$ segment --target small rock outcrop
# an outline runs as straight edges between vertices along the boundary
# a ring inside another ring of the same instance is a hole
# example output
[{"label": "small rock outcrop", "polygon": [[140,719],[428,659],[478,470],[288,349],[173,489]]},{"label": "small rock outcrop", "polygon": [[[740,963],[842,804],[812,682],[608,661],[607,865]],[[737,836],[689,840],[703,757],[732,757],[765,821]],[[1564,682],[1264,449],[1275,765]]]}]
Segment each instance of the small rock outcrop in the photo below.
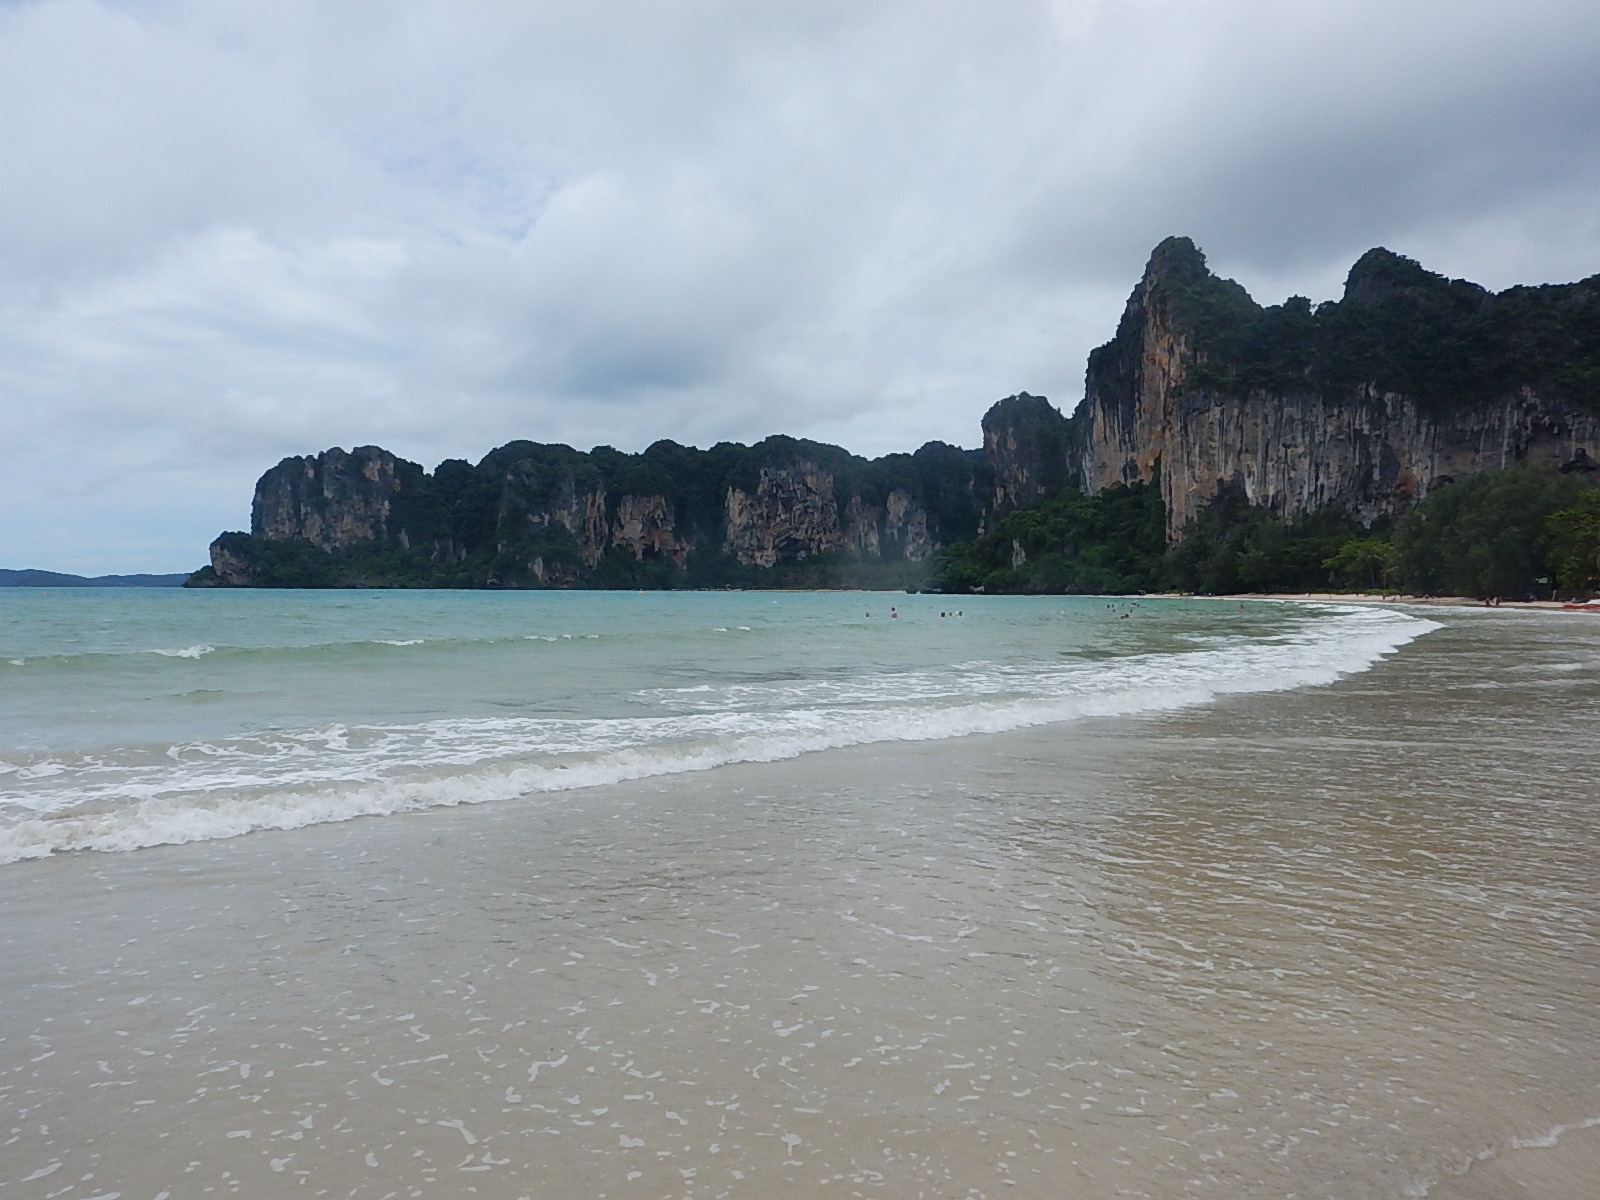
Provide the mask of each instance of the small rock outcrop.
[{"label": "small rock outcrop", "polygon": [[258,564],[252,550],[250,535],[236,532],[222,534],[211,543],[209,549],[210,565],[214,573],[214,586],[233,587],[251,587],[256,585],[259,573]]}]

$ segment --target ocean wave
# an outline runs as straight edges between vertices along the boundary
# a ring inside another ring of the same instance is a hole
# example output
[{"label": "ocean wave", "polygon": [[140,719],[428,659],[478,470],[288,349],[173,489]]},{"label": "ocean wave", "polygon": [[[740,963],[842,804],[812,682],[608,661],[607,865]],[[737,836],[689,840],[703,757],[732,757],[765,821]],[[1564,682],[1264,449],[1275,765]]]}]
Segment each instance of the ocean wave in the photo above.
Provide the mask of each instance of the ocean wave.
[{"label": "ocean wave", "polygon": [[196,659],[215,651],[215,647],[207,644],[202,644],[176,649],[155,648],[148,652],[164,657]]},{"label": "ocean wave", "polygon": [[1543,1133],[1529,1138],[1512,1138],[1510,1144],[1513,1149],[1551,1148],[1557,1145],[1563,1135],[1570,1132],[1600,1127],[1600,1116],[1592,1116],[1583,1119],[1554,1126]]},{"label": "ocean wave", "polygon": [[414,637],[376,638],[369,636],[300,643],[241,644],[209,643],[176,647],[139,645],[58,652],[36,652],[23,657],[0,657],[10,666],[27,666],[56,671],[100,671],[109,663],[155,656],[160,658],[193,660],[211,656],[221,660],[291,664],[340,657],[359,658],[386,652],[388,647],[406,648],[425,645],[445,653],[477,650],[492,651],[496,648],[531,641],[580,643],[600,640],[607,635],[596,633],[564,633],[560,634],[501,634],[479,637]]},{"label": "ocean wave", "polygon": [[1388,609],[1337,609],[1293,636],[1175,652],[1030,666],[970,662],[936,670],[892,671],[841,680],[794,680],[636,693],[661,715],[594,719],[462,718],[402,726],[328,726],[145,749],[140,758],[50,755],[30,764],[10,755],[0,789],[0,863],[74,850],[122,851],[429,808],[494,801],[745,762],[776,761],[815,751],[879,742],[934,740],[1093,717],[1160,711],[1206,703],[1225,695],[1322,685],[1367,668],[1438,624]]}]

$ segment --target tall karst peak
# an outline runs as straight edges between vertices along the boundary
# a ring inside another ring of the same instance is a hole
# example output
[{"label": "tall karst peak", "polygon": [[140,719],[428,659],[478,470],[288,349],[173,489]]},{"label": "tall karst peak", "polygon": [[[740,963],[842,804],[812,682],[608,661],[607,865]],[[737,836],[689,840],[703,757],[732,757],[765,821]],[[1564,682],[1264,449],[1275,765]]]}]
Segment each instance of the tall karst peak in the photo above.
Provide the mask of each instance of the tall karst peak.
[{"label": "tall karst peak", "polygon": [[1170,236],[1158,244],[1153,250],[1147,262],[1142,279],[1147,288],[1168,280],[1195,282],[1208,278],[1211,274],[1204,253],[1187,236]]},{"label": "tall karst peak", "polygon": [[1135,334],[1144,323],[1154,322],[1142,331],[1145,341],[1160,340],[1159,329],[1181,336],[1186,333],[1198,334],[1204,339],[1255,316],[1260,308],[1238,282],[1214,274],[1208,267],[1206,256],[1189,237],[1175,236],[1163,240],[1152,252],[1140,282],[1130,297],[1118,330],[1119,338]]},{"label": "tall karst peak", "polygon": [[1363,253],[1352,266],[1345,281],[1343,300],[1358,305],[1372,305],[1401,290],[1426,286],[1431,280],[1443,280],[1425,269],[1415,260],[1382,247],[1376,247]]}]

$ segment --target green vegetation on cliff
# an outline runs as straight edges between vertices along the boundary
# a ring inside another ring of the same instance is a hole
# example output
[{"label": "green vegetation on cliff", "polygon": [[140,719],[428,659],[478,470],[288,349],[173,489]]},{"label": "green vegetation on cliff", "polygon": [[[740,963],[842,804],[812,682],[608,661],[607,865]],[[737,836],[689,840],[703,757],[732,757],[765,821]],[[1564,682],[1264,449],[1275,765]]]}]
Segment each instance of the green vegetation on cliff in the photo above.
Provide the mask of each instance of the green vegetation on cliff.
[{"label": "green vegetation on cliff", "polygon": [[[449,564],[435,563],[393,541],[366,540],[327,552],[304,539],[262,539],[241,531],[221,534],[215,545],[248,569],[254,587],[323,589],[406,588],[486,589],[556,586],[529,579],[508,583],[493,573],[495,559],[483,553]],[[797,562],[764,567],[744,565],[729,555],[690,550],[682,568],[660,555],[641,558],[613,548],[592,568],[582,565],[581,587],[604,590],[649,590],[738,588],[915,590],[927,583],[932,563],[905,561],[862,561],[838,552],[825,552]],[[542,541],[524,543],[526,550],[551,554],[551,561],[580,561],[571,555],[571,535],[560,529]],[[209,565],[188,578],[190,587],[225,586]]]},{"label": "green vegetation on cliff", "polygon": [[[1069,488],[1034,509],[1010,513],[987,534],[972,543],[951,546],[941,553],[938,586],[951,592],[1104,594],[1170,590],[1207,594],[1278,591],[1320,591],[1344,583],[1346,575],[1361,576],[1367,565],[1364,550],[1378,539],[1341,510],[1331,508],[1288,522],[1248,503],[1241,489],[1225,489],[1191,526],[1180,544],[1169,548],[1164,535],[1164,509],[1156,482],[1114,486],[1094,496]],[[1367,586],[1366,578],[1355,578],[1353,586]]]},{"label": "green vegetation on cliff", "polygon": [[1281,305],[1259,307],[1238,283],[1203,272],[1174,272],[1162,278],[1151,299],[1169,303],[1193,332],[1203,357],[1189,370],[1186,387],[1224,394],[1259,390],[1283,393],[1316,393],[1330,399],[1348,398],[1365,388],[1410,395],[1427,404],[1461,405],[1515,394],[1519,388],[1534,388],[1587,405],[1600,406],[1600,275],[1571,284],[1514,287],[1496,295],[1476,284],[1427,271],[1413,260],[1380,248],[1363,254],[1349,272],[1343,299],[1313,306],[1305,297],[1291,297]]},{"label": "green vegetation on cliff", "polygon": [[1288,520],[1249,503],[1241,487],[1225,488],[1191,525],[1182,541],[1172,548],[1161,563],[1155,585],[1165,590],[1215,594],[1249,592],[1292,592],[1325,591],[1346,585],[1334,576],[1348,558],[1346,547],[1370,540],[1383,529],[1365,529],[1342,508],[1332,506]]}]

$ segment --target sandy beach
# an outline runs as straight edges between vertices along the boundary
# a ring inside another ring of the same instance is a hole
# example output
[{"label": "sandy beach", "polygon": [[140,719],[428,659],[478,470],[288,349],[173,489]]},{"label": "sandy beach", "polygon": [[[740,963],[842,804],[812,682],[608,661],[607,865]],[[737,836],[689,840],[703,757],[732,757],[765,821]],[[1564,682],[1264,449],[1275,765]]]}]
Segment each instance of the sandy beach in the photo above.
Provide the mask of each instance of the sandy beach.
[{"label": "sandy beach", "polygon": [[[1235,600],[1307,601],[1375,605],[1393,605],[1479,609],[1489,607],[1483,600],[1464,596],[1419,596],[1413,595],[1381,596],[1363,593],[1242,593],[1219,598]],[[1496,606],[1503,612],[1532,611],[1570,611],[1565,602],[1548,600],[1518,601],[1507,600]]]},{"label": "sandy beach", "polygon": [[13,864],[0,873],[0,1141],[0,1198],[141,1198],[240,1195],[567,1197],[998,1196],[1290,1197],[1587,1200],[1594,1175],[1600,1023],[1592,866],[1600,846],[1591,782],[1600,771],[1600,627],[1579,642],[1559,617],[1462,616],[1372,670],[1329,687],[1227,699],[1203,708],[932,742],[876,745],[528,799],[114,854],[84,853]]}]

